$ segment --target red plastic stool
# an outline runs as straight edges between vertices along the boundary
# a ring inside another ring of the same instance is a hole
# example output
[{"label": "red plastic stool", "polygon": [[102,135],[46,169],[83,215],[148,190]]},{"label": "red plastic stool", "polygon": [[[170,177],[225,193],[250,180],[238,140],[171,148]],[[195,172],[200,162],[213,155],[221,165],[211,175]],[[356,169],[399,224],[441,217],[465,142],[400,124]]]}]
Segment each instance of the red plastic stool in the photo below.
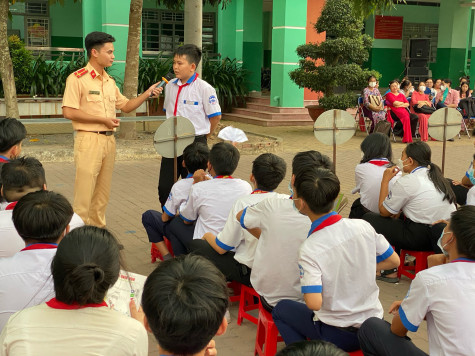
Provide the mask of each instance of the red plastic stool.
[{"label": "red plastic stool", "polygon": [[254,299],[256,297],[260,301],[259,296],[256,291],[252,288],[241,284],[241,289],[239,309],[238,313],[237,324],[241,325],[243,317],[248,320],[257,325],[258,319],[247,312],[247,311],[254,310],[258,309],[260,303],[258,300],[257,304]]},{"label": "red plastic stool", "polygon": [[255,350],[254,355],[265,356],[274,356],[276,352],[277,347],[277,343],[283,341],[274,322],[271,314],[263,308],[261,304],[259,304],[259,317],[257,325],[257,332],[256,337]]},{"label": "red plastic stool", "polygon": [[240,301],[241,286],[243,286],[240,283],[233,281],[227,283],[227,287],[232,290],[233,294],[229,296],[229,302],[231,303]]},{"label": "red plastic stool", "polygon": [[357,351],[349,352],[349,355],[352,356],[364,356],[363,352],[360,350]]},{"label": "red plastic stool", "polygon": [[[158,259],[162,261],[163,261],[163,257],[160,252],[155,245],[155,244],[152,243],[151,246],[151,252],[150,250],[151,256],[151,263],[154,263]],[[166,237],[164,237],[164,241],[172,257],[173,256],[174,256],[171,243]]]},{"label": "red plastic stool", "polygon": [[[400,254],[400,263],[397,274],[399,279],[403,275],[411,279],[414,279],[417,273],[428,268],[427,261],[427,257],[435,253],[428,251],[417,251],[405,250],[401,249]],[[415,262],[415,266],[404,266],[405,258],[406,254],[407,254],[416,258]],[[414,270],[414,273],[409,272]]]}]

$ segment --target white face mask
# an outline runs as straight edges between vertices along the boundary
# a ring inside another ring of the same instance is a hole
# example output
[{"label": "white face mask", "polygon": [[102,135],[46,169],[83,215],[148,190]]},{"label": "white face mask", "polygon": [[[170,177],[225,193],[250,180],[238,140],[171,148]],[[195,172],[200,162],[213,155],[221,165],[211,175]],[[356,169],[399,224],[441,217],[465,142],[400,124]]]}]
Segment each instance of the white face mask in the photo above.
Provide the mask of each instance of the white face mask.
[{"label": "white face mask", "polygon": [[419,89],[421,92],[425,92],[426,88],[426,86],[420,86]]},{"label": "white face mask", "polygon": [[441,91],[445,91],[446,87],[445,85],[441,85],[440,87]]},{"label": "white face mask", "polygon": [[407,165],[404,165],[404,163],[407,159],[406,160],[398,159],[398,161],[396,165],[399,169],[401,171],[403,171],[403,169],[405,166],[409,166],[411,164]]},{"label": "white face mask", "polygon": [[451,240],[447,242],[443,245],[442,244],[442,239],[445,234],[450,233],[451,233],[450,231],[446,232],[445,233],[443,229],[440,237],[437,243],[438,246],[441,250],[445,256],[445,257],[449,257],[449,255],[445,248],[451,241]]},{"label": "white face mask", "polygon": [[373,88],[376,86],[376,82],[369,82],[369,86]]},{"label": "white face mask", "polygon": [[411,93],[414,92],[414,88],[412,88],[408,91]]}]

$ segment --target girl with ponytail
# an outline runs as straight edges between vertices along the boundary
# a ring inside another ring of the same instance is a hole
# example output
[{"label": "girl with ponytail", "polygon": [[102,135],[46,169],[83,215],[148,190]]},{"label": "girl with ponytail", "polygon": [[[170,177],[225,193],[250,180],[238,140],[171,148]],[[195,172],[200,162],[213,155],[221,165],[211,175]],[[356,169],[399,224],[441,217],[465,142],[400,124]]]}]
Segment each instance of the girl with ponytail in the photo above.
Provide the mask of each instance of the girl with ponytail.
[{"label": "girl with ponytail", "polygon": [[[449,183],[443,176],[440,168],[431,161],[431,150],[426,142],[414,142],[407,145],[401,156],[397,166],[386,169],[381,182],[379,201],[379,214],[371,213],[365,214],[363,218],[367,221],[393,245],[399,254],[400,249],[420,251],[430,251],[441,252],[437,246],[437,241],[443,228],[442,224],[432,225],[436,221],[449,219],[451,213],[456,210],[455,197]],[[397,282],[394,271],[383,271],[381,279],[391,282]],[[389,190],[389,182],[400,170],[407,174],[396,181]]]}]

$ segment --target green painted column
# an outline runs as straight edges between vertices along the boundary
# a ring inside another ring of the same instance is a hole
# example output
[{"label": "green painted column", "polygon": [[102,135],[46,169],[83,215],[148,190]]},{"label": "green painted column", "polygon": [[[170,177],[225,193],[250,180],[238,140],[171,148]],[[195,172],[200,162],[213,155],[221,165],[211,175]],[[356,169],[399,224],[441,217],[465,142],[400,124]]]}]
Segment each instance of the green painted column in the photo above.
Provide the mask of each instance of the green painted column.
[{"label": "green painted column", "polygon": [[249,0],[244,0],[244,13],[245,15],[243,19],[243,44],[242,48],[243,60],[243,67],[247,72],[247,86],[249,91],[261,91],[261,71],[263,63],[263,1]]},{"label": "green painted column", "polygon": [[[470,78],[474,78],[475,78],[475,11],[472,10],[472,14],[471,29],[472,33],[471,38],[470,49],[471,47],[470,74]],[[473,90],[473,85],[472,88]],[[472,80],[473,83],[473,79]]]},{"label": "green painted column", "polygon": [[273,0],[272,39],[271,94],[270,102],[271,106],[290,107],[302,107],[304,98],[304,90],[299,88],[289,77],[289,72],[297,68],[299,59],[296,53],[296,47],[307,42],[306,41],[307,0]]},{"label": "green painted column", "polygon": [[461,6],[460,1],[446,0],[441,0],[439,18],[438,43],[436,64],[431,65],[433,77],[448,77],[454,81],[454,87],[455,87],[459,77],[463,75],[465,64],[465,51],[469,36],[468,27],[470,20],[471,12],[471,8],[466,6]]},{"label": "green painted column", "polygon": [[232,59],[236,58],[240,61],[242,61],[243,55],[243,22],[244,0],[234,0],[227,5],[225,9],[218,9],[218,27],[217,31],[218,45],[218,51],[223,57],[228,57]]}]

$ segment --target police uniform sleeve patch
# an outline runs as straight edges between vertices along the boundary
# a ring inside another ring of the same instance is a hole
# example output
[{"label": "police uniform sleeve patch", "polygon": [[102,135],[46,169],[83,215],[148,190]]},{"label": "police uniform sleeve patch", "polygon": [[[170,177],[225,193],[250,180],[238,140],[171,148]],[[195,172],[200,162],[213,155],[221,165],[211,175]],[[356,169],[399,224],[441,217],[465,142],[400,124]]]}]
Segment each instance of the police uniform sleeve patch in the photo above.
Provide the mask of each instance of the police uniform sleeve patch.
[{"label": "police uniform sleeve patch", "polygon": [[83,77],[81,76],[85,75],[88,71],[85,67],[80,69],[75,72],[74,71],[74,75],[78,78]]},{"label": "police uniform sleeve patch", "polygon": [[217,97],[215,95],[211,95],[209,98],[209,103],[215,105],[213,104],[217,104]]}]

